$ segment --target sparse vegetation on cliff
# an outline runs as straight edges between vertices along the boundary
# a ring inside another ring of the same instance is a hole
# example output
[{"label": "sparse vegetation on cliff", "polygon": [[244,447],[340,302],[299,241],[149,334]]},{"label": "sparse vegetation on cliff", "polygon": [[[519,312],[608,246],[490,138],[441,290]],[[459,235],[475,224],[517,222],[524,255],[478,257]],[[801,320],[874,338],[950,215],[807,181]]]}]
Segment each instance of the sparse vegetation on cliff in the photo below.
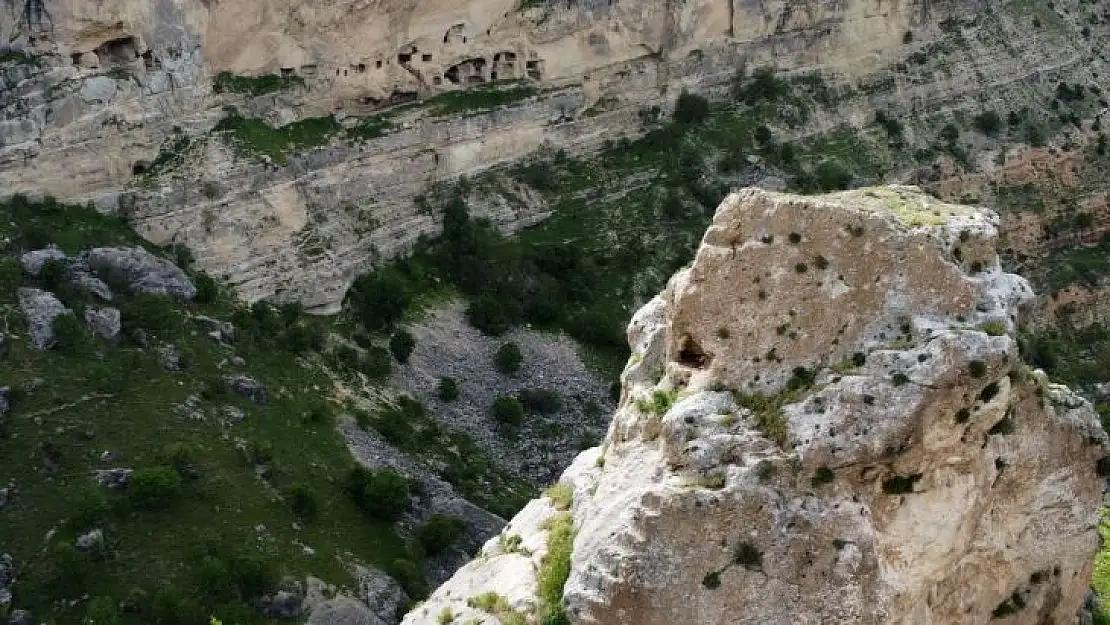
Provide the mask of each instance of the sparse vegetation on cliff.
[{"label": "sparse vegetation on cliff", "polygon": [[213,90],[218,94],[230,93],[247,95],[254,97],[289,89],[304,86],[304,80],[300,77],[295,75],[285,76],[274,74],[268,74],[256,77],[236,74],[224,71],[218,73],[213,82]]}]

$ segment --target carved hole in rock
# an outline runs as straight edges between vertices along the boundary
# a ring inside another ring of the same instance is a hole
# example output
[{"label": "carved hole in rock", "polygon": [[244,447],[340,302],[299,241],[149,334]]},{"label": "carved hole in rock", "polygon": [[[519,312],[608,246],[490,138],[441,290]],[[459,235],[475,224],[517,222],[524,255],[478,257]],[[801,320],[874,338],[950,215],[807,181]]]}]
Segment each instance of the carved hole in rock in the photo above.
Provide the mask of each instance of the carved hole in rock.
[{"label": "carved hole in rock", "polygon": [[382,62],[381,60],[377,60],[375,64],[375,65],[377,69],[381,69],[382,67]]},{"label": "carved hole in rock", "polygon": [[149,162],[140,160],[135,162],[132,167],[132,173],[137,176],[143,174],[147,171],[149,167]]},{"label": "carved hole in rock", "polygon": [[292,77],[295,73],[295,69],[290,67],[284,67],[280,69],[280,73],[283,78]]},{"label": "carved hole in rock", "polygon": [[433,77],[433,84],[436,85],[440,85],[442,82],[442,78],[438,76],[434,76],[436,77]]},{"label": "carved hole in rock", "polygon": [[147,70],[160,69],[161,65],[160,60],[156,57],[154,57],[152,50],[148,50],[141,55],[144,62],[144,65]]},{"label": "carved hole in rock", "polygon": [[432,55],[430,54],[423,54],[422,57],[422,61],[425,62],[431,62],[432,60]]},{"label": "carved hole in rock", "polygon": [[75,52],[71,54],[71,58],[72,64],[76,66],[80,65],[80,61],[83,54],[79,52]]},{"label": "carved hole in rock", "polygon": [[406,53],[398,53],[397,58],[399,63],[404,64],[409,63],[412,58],[412,54]]},{"label": "carved hole in rock", "polygon": [[138,54],[135,39],[129,36],[108,41],[102,44],[94,50],[102,64],[127,64],[132,62],[138,58]]},{"label": "carved hole in rock", "polygon": [[362,73],[366,71],[366,66],[364,63],[361,63],[357,64],[356,68],[359,73]]},{"label": "carved hole in rock", "polygon": [[678,362],[685,366],[697,369],[705,369],[709,364],[711,359],[693,338],[688,335],[683,338],[680,350],[678,356]]},{"label": "carved hole in rock", "polygon": [[492,71],[494,72],[491,72],[491,80],[497,80],[498,73],[496,71]]},{"label": "carved hole in rock", "polygon": [[458,66],[453,66],[444,73],[444,77],[450,82],[454,84],[459,84],[459,73]]},{"label": "carved hole in rock", "polygon": [[884,481],[882,485],[884,493],[895,495],[909,494],[914,492],[914,485],[922,478],[922,474],[918,473],[907,476],[895,476]]}]

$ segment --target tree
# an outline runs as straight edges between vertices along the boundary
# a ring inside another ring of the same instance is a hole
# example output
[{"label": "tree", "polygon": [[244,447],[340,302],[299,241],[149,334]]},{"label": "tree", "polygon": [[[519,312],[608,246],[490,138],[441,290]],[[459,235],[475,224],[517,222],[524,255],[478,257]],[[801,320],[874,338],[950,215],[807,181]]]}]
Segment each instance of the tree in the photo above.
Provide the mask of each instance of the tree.
[{"label": "tree", "polygon": [[410,303],[411,298],[408,293],[405,279],[396,268],[389,267],[358,277],[347,295],[354,310],[366,329],[371,332],[375,332],[387,329],[400,320]]},{"label": "tree", "polygon": [[516,427],[520,426],[523,420],[524,412],[522,405],[517,399],[511,396],[502,395],[497,397],[492,405],[491,410],[493,416],[500,424]]},{"label": "tree", "polygon": [[416,343],[415,339],[411,333],[403,329],[399,329],[390,337],[389,347],[390,351],[399,363],[406,363],[413,351]]},{"label": "tree", "polygon": [[195,301],[199,303],[204,304],[215,302],[218,298],[219,294],[219,287],[217,282],[205,272],[198,272],[194,279],[194,283],[197,290]]},{"label": "tree", "polygon": [[519,348],[515,343],[508,342],[501,345],[495,354],[494,363],[496,369],[501,373],[505,375],[513,375],[520,371],[523,360],[523,356]]},{"label": "tree", "polygon": [[100,596],[92,599],[88,604],[85,611],[85,617],[84,621],[85,625],[119,625],[120,621],[120,616],[116,601],[108,596]]},{"label": "tree", "polygon": [[562,406],[562,400],[557,392],[549,389],[532,388],[534,389],[523,389],[518,394],[518,398],[523,408],[529,413],[550,414],[557,412]]},{"label": "tree", "polygon": [[992,110],[980,112],[972,121],[977,130],[988,136],[996,136],[1002,127],[1002,118],[998,113]]},{"label": "tree", "polygon": [[457,541],[464,534],[466,527],[465,522],[460,518],[438,514],[435,514],[417,530],[417,539],[427,555],[436,555],[441,553]]},{"label": "tree", "polygon": [[295,515],[305,520],[310,520],[316,517],[318,507],[315,497],[311,490],[302,484],[297,484],[292,487],[289,497],[290,506]]}]

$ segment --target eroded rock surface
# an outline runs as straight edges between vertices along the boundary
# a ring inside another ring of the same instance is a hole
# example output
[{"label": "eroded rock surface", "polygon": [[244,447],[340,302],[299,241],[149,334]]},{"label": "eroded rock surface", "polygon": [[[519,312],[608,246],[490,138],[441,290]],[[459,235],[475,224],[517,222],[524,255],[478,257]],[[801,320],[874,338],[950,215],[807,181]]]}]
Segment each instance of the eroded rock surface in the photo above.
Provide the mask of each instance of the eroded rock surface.
[{"label": "eroded rock surface", "polygon": [[[953,625],[1075,623],[1085,600],[1095,550],[1107,439],[1089,403],[1022,364],[1012,335],[1033,292],[1022,278],[1001,272],[995,254],[997,216],[988,210],[943,204],[907,187],[884,187],[807,198],[746,189],[722,202],[692,266],[675,275],[663,293],[641,309],[628,328],[633,354],[623,375],[622,399],[602,448],[584,452],[564,475],[575,534],[562,601],[572,623],[662,625],[678,623],[949,623]],[[538,590],[544,559],[560,496],[533,501],[470,563],[405,619],[405,624],[432,623],[444,611],[490,623],[506,620],[466,605],[468,599],[490,591],[502,594],[514,611],[537,614],[546,608]]]}]

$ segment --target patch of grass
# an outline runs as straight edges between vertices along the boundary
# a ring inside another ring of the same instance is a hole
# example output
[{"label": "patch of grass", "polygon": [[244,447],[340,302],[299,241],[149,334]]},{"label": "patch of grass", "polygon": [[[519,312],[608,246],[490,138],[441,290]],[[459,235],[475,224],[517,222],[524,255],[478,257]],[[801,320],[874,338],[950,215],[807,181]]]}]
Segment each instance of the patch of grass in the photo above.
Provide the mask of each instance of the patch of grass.
[{"label": "patch of grass", "polygon": [[10,64],[31,67],[41,67],[41,60],[36,56],[20,51],[10,50],[0,51],[0,65]]},{"label": "patch of grass", "polygon": [[573,489],[569,484],[563,483],[559,483],[545,490],[543,495],[551,500],[555,508],[559,510],[569,510],[573,501]]},{"label": "patch of grass", "polygon": [[1006,333],[1006,326],[1004,322],[995,320],[985,322],[979,326],[980,330],[991,336],[1004,336]]},{"label": "patch of grass", "polygon": [[468,113],[479,112],[508,105],[531,97],[539,93],[535,86],[527,84],[510,83],[512,84],[493,84],[465,89],[443,92],[427,100],[422,104],[427,107],[432,115],[441,116],[459,113]]},{"label": "patch of grass", "polygon": [[225,71],[217,74],[213,83],[213,89],[217,94],[232,93],[242,94],[254,97],[289,89],[304,86],[304,80],[298,76],[282,76],[275,74],[269,74],[257,77],[240,75]]},{"label": "patch of grass", "polygon": [[570,560],[573,543],[574,533],[572,516],[567,512],[560,512],[547,521],[548,536],[547,543],[547,552],[542,559],[538,573],[538,593],[540,601],[540,615],[543,623],[560,624],[570,624],[563,603],[563,590],[570,573]]},{"label": "patch of grass", "polygon": [[789,438],[789,428],[782,407],[789,402],[788,398],[782,394],[771,397],[755,394],[746,394],[734,392],[734,397],[737,404],[752,411],[754,415],[757,428],[768,438],[780,446],[785,448]]},{"label": "patch of grass", "polygon": [[240,153],[250,156],[263,156],[269,158],[274,164],[285,165],[289,154],[298,151],[302,151],[327,144],[343,128],[333,116],[308,118],[277,128],[272,127],[263,120],[241,116],[234,108],[227,110],[227,115],[216,124],[214,132],[225,134]]}]

